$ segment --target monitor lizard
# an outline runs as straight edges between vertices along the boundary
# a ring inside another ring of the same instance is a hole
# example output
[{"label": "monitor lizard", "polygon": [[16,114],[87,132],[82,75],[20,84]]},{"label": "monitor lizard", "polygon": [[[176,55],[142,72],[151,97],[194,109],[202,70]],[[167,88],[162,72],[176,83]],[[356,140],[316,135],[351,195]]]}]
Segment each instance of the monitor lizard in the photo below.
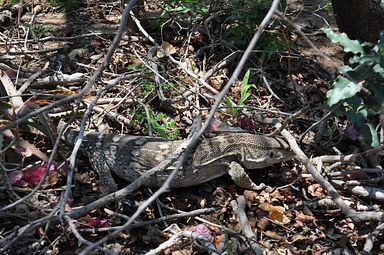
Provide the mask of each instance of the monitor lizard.
[{"label": "monitor lizard", "polygon": [[[255,169],[264,168],[293,158],[294,155],[289,146],[283,139],[248,133],[226,133],[215,137],[202,139],[198,145],[194,148],[170,184],[170,188],[179,188],[193,186],[209,181],[228,173],[236,184],[243,188],[256,190],[261,188],[252,181],[244,169]],[[92,166],[99,176],[100,180],[100,190],[104,193],[109,193],[116,190],[117,186],[113,178],[112,173],[125,180],[131,182],[140,177],[142,173],[156,166],[174,152],[183,141],[144,136],[138,136],[91,132],[84,137],[81,150],[89,159]],[[151,187],[158,187],[162,185],[176,165],[176,163],[161,172],[157,172],[144,182],[144,186]],[[71,130],[65,139],[68,144],[73,143],[77,135],[77,131]]]}]

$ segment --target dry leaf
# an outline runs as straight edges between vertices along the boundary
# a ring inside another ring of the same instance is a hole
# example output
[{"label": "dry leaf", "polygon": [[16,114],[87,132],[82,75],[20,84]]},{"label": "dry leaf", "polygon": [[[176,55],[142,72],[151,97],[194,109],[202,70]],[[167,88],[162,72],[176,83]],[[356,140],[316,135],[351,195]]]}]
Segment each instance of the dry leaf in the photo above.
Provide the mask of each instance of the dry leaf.
[{"label": "dry leaf", "polygon": [[[14,110],[22,106],[23,105],[23,101],[22,98],[17,90],[16,86],[13,83],[7,74],[7,73],[1,70],[0,71],[0,81],[3,85],[3,87],[8,96],[10,96],[10,101]],[[10,112],[11,114],[13,113],[11,112]]]},{"label": "dry leaf", "polygon": [[248,190],[244,190],[243,194],[247,204],[248,208],[251,208],[252,204],[256,202],[258,199],[257,200],[258,194],[257,192]]},{"label": "dry leaf", "polygon": [[65,212],[71,212],[72,211],[72,207],[67,203],[66,203],[64,208]]},{"label": "dry leaf", "polygon": [[48,177],[48,182],[50,186],[55,186],[58,182],[60,180],[61,174],[57,171],[50,171]]},{"label": "dry leaf", "polygon": [[263,190],[263,192],[262,190],[258,196],[258,202],[261,203],[270,203],[272,199],[271,196],[271,194],[270,193]]},{"label": "dry leaf", "polygon": [[257,227],[264,231],[271,223],[270,220],[269,220],[265,217],[260,218],[257,222]]},{"label": "dry leaf", "polygon": [[82,223],[86,224],[91,220],[91,216],[89,215],[85,215],[85,216],[78,219],[79,222]]},{"label": "dry leaf", "polygon": [[[48,162],[43,162],[39,165],[35,166],[29,168],[24,171],[13,171],[8,173],[8,176],[10,181],[13,186],[25,187],[29,186],[30,187],[34,185],[38,184],[43,177],[48,166]],[[49,170],[54,172],[55,168],[52,164]],[[52,181],[54,182],[54,178]],[[56,183],[58,179],[57,179],[55,183]]]},{"label": "dry leaf", "polygon": [[308,191],[312,196],[317,197],[324,197],[324,191],[323,187],[319,184],[315,183],[316,184],[313,184],[308,187]]},{"label": "dry leaf", "polygon": [[307,223],[311,223],[315,221],[317,219],[313,216],[307,215],[302,212],[294,210],[296,218],[295,216],[295,220],[297,221]]},{"label": "dry leaf", "polygon": [[[44,161],[48,161],[49,157],[44,153],[40,151],[37,147],[21,138],[19,138],[19,145],[20,147],[15,149],[15,151],[19,149],[21,149],[20,154],[24,156],[25,157],[31,157],[29,156],[34,155],[36,156],[40,159]],[[17,146],[12,146],[12,148],[15,148]]]},{"label": "dry leaf", "polygon": [[104,227],[108,227],[109,225],[108,220],[97,217],[94,217],[87,223],[91,226],[97,228]]},{"label": "dry leaf", "polygon": [[267,231],[263,233],[265,234],[264,235],[275,240],[283,241],[286,239],[277,233],[273,231]]},{"label": "dry leaf", "polygon": [[312,241],[311,239],[303,235],[299,234],[296,234],[290,238],[290,242],[288,243],[293,243],[299,241],[306,241],[310,240]]},{"label": "dry leaf", "polygon": [[158,50],[157,49],[156,56],[158,58],[163,58],[165,56],[164,52],[168,54],[171,55],[176,53],[177,51],[175,47],[169,43],[165,41],[163,41],[161,45],[161,48],[165,51],[163,52],[164,51]]},{"label": "dry leaf", "polygon": [[44,228],[40,227],[36,230],[36,233],[40,236],[46,235],[45,234]]},{"label": "dry leaf", "polygon": [[172,254],[173,255],[190,255],[192,254],[190,249],[182,249],[184,250],[173,251]]},{"label": "dry leaf", "polygon": [[175,47],[171,44],[165,41],[163,41],[161,45],[161,48],[167,53],[171,55],[176,53],[177,51]]},{"label": "dry leaf", "polygon": [[32,102],[40,106],[48,105],[52,103],[52,100],[44,99],[40,99],[42,100],[35,100]]},{"label": "dry leaf", "polygon": [[283,224],[286,224],[290,222],[289,218],[285,215],[285,211],[284,207],[279,206],[275,206],[271,204],[265,203],[264,204],[260,204],[259,207],[261,209],[268,212],[268,218],[272,220],[276,221]]}]

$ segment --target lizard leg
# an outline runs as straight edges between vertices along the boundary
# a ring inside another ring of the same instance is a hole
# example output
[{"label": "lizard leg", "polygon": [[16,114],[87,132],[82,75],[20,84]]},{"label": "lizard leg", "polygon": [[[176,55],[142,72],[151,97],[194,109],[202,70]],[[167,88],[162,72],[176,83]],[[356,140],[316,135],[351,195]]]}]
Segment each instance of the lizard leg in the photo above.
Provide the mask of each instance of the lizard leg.
[{"label": "lizard leg", "polygon": [[258,190],[264,189],[267,186],[263,183],[259,184],[261,185],[256,185],[250,178],[244,169],[239,163],[235,162],[231,162],[229,165],[229,169],[228,173],[237,186],[247,189]]},{"label": "lizard leg", "polygon": [[100,189],[101,193],[105,195],[113,192],[117,190],[118,190],[117,184],[115,182],[111,174],[111,171],[107,168],[101,168],[96,170],[99,176],[100,185]]},{"label": "lizard leg", "polygon": [[110,168],[105,159],[104,155],[101,154],[103,153],[92,153],[95,155],[90,155],[89,159],[93,168],[97,173],[99,176],[100,185],[100,189],[101,193],[105,195],[113,192],[117,190],[118,190],[117,184],[115,182],[112,176]]}]

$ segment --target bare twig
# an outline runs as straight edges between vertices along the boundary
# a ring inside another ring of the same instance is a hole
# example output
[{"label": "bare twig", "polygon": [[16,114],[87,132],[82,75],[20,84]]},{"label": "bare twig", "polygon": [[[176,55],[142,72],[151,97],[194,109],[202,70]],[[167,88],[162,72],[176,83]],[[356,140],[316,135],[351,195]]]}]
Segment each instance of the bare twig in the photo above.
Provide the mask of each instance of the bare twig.
[{"label": "bare twig", "polygon": [[[288,131],[284,129],[281,133],[284,137],[288,141],[291,148],[297,156],[300,162],[306,166],[307,170],[319,184],[327,190],[327,192],[346,216],[351,218],[355,221],[359,221],[380,220],[384,219],[384,214],[381,212],[367,212],[361,213],[357,212],[348,206],[338,193],[335,188],[331,184],[331,183],[324,178],[316,169],[312,164],[310,160],[300,148],[297,144],[295,139]],[[281,128],[281,123],[276,124],[276,128]]]},{"label": "bare twig", "polygon": [[17,91],[19,95],[22,95],[26,89],[30,86],[32,82],[36,79],[48,68],[49,64],[48,61],[43,68],[39,71],[34,74],[28,78],[26,82],[20,87],[18,91]]},{"label": "bare twig", "polygon": [[384,223],[380,223],[376,228],[366,239],[366,243],[365,243],[363,251],[359,254],[363,255],[367,255],[372,254],[371,251],[373,248],[373,246],[374,242],[378,240],[379,235],[384,231]]},{"label": "bare twig", "polygon": [[[152,220],[150,220],[142,222],[138,222],[136,221],[131,225],[131,229],[155,224],[174,219],[178,219],[188,217],[194,217],[194,216],[212,212],[216,210],[215,208],[206,208],[202,209],[199,209],[188,212],[181,212],[176,214],[168,215]],[[115,230],[122,228],[119,225],[118,227],[98,228],[92,228],[82,229],[78,230],[81,232],[99,232]],[[126,215],[121,215],[121,217],[123,217],[128,220],[130,217],[124,216]]]},{"label": "bare twig", "polygon": [[6,192],[8,195],[12,200],[17,200],[21,198],[15,193],[15,192],[11,184],[5,168],[1,162],[0,163],[0,179],[4,187]]},{"label": "bare twig", "polygon": [[[72,219],[67,216],[65,216],[66,221],[67,221],[70,228],[72,232],[78,240],[79,242],[87,245],[91,245],[92,243],[81,236],[79,232],[78,232],[74,223]],[[111,250],[106,249],[102,247],[98,246],[96,248],[108,254],[114,255],[116,253],[109,251]]]},{"label": "bare twig", "polygon": [[250,226],[247,216],[245,212],[245,208],[246,204],[244,196],[238,196],[237,201],[233,200],[232,199],[231,205],[235,214],[236,214],[239,222],[242,228],[242,231],[247,238],[248,238],[253,251],[255,254],[259,255],[263,254],[263,250],[256,242],[256,237]]}]

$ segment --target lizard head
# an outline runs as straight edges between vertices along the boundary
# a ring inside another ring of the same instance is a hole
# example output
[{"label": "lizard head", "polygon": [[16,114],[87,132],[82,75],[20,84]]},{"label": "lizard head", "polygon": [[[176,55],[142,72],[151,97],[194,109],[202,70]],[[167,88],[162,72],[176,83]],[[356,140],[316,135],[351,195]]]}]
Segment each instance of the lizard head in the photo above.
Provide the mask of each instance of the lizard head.
[{"label": "lizard head", "polygon": [[245,168],[250,169],[256,169],[271,166],[276,163],[281,163],[288,160],[292,159],[295,155],[290,149],[289,145],[283,140],[278,138],[272,138],[264,137],[258,140],[258,144],[257,147],[249,146],[251,147],[244,147],[241,157],[241,161]]},{"label": "lizard head", "polygon": [[291,151],[289,145],[282,139],[268,137],[264,135],[260,135],[245,133],[232,133],[223,135],[208,139],[204,139],[195,151],[193,158],[194,166],[205,166],[217,162],[223,162],[235,160],[239,161],[246,169],[253,169],[262,168],[291,159],[294,155]]}]

